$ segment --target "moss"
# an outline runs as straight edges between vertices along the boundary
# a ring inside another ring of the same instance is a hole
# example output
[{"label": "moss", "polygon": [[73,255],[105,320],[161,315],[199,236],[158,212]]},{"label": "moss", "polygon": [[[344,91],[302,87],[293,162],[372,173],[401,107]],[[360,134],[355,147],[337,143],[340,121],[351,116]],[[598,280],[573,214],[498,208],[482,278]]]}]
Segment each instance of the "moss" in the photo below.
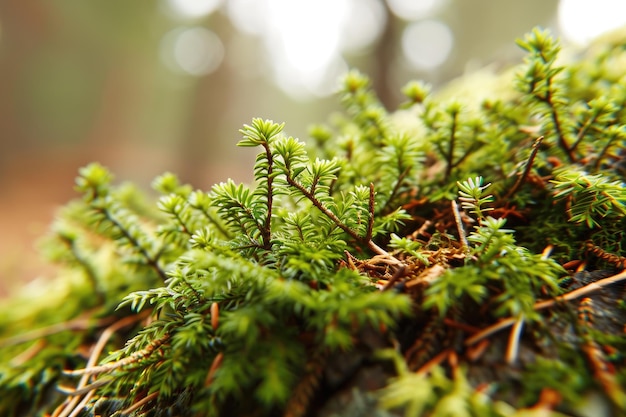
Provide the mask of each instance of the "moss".
[{"label": "moss", "polygon": [[548,32],[535,29],[518,43],[528,54],[514,75],[492,76],[484,92],[458,87],[463,79],[437,95],[424,84],[411,81],[403,90],[408,101],[393,113],[384,108],[370,88],[369,78],[353,70],[345,78],[341,95],[346,114],[311,129],[312,144],[282,134],[283,124],[257,119],[242,128],[240,146],[259,148],[252,186],[223,181],[206,192],[181,183],[171,172],[158,177],[152,185],[160,195],[155,205],[132,186],[116,184],[107,168],[95,163],[81,169],[75,186],[82,198],[68,204],[53,227],[45,251],[66,270],[43,294],[28,294],[0,307],[0,414],[5,415],[197,415],[302,416],[361,415],[504,416],[517,412],[580,415],[584,411],[582,400],[598,394],[615,414],[626,412],[624,388],[624,314],[616,284],[624,279],[623,235],[626,195],[623,178],[625,128],[623,67],[625,38],[616,36],[565,63],[559,60],[560,45]]}]

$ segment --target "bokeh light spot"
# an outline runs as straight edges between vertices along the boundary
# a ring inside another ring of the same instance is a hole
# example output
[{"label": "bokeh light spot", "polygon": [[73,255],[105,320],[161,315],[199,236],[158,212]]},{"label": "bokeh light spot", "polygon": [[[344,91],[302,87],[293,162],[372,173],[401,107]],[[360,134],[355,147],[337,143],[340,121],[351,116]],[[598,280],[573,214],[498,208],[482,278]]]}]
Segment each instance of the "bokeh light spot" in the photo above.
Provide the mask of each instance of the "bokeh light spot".
[{"label": "bokeh light spot", "polygon": [[216,70],[224,59],[224,46],[218,36],[208,29],[201,27],[192,27],[188,28],[177,29],[165,35],[161,44],[162,58],[165,64],[173,70],[194,76],[200,76],[208,74]]},{"label": "bokeh light spot", "polygon": [[446,5],[447,1],[445,0],[387,0],[387,3],[392,13],[403,20],[412,21],[429,17],[433,15],[444,6]]},{"label": "bokeh light spot", "polygon": [[199,18],[212,14],[221,4],[222,0],[167,0],[167,3],[170,9],[177,15],[183,18]]},{"label": "bokeh light spot", "polygon": [[311,97],[330,94],[335,91],[337,75],[345,72],[346,64],[341,53],[357,53],[365,51],[380,37],[385,28],[387,13],[380,0],[229,0],[225,5],[225,10],[234,26],[239,30],[249,35],[258,36],[264,45],[264,60],[272,69],[274,79],[281,89],[295,98]]},{"label": "bokeh light spot", "polygon": [[341,20],[346,10],[346,1],[328,0],[302,0],[298,1],[286,0],[271,0],[269,4],[269,18],[272,24],[268,25],[269,35],[267,47],[270,52],[280,56],[286,63],[298,72],[313,72],[326,66],[338,50]]},{"label": "bokeh light spot", "polygon": [[385,27],[387,16],[383,6],[378,0],[350,0],[348,3],[348,9],[344,15],[340,35],[340,46],[342,51],[347,52],[357,52],[368,47],[376,41],[381,35]]},{"label": "bokeh light spot", "polygon": [[597,0],[591,1],[569,0],[560,0],[558,8],[558,21],[564,37],[568,40],[575,43],[583,45],[589,42],[599,35],[626,25],[626,1],[622,0]]},{"label": "bokeh light spot", "polygon": [[232,23],[238,31],[253,35],[258,35],[262,34],[266,26],[267,0],[228,0],[226,3],[226,11]]},{"label": "bokeh light spot", "polygon": [[402,36],[402,49],[405,56],[409,63],[417,69],[424,70],[434,70],[443,64],[448,58],[452,50],[454,43],[454,38],[451,30],[447,25],[437,20],[424,20],[408,25],[405,29]]}]

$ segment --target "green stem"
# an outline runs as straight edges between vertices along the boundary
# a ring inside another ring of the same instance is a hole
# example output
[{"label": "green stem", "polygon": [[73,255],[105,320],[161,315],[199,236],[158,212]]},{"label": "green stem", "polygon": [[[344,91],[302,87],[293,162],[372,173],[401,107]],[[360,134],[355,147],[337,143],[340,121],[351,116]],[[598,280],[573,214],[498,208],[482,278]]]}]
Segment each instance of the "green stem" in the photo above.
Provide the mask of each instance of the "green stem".
[{"label": "green stem", "polygon": [[293,178],[289,169],[287,166],[288,171],[286,177],[288,184],[299,190],[306,198],[312,202],[314,206],[320,210],[325,215],[331,219],[335,225],[357,241],[367,246],[369,249],[378,254],[388,256],[388,252],[377,245],[370,239],[359,236],[357,232],[356,232],[345,224],[330,210],[302,185]]},{"label": "green stem", "polygon": [[200,210],[202,209],[198,210],[213,224],[226,239],[232,239],[232,235],[230,233],[227,229],[223,227],[222,223],[216,219],[215,218],[209,211],[210,210]]},{"label": "green stem", "polygon": [[573,147],[569,146],[565,138],[565,135],[563,131],[556,106],[554,104],[552,90],[552,85],[551,78],[546,79],[547,91],[546,96],[542,98],[538,97],[547,104],[550,110],[550,115],[554,126],[555,132],[557,136],[558,144],[566,154],[568,158],[571,163],[575,163],[577,159],[575,155]]},{"label": "green stem", "polygon": [[158,257],[152,257],[148,252],[129,232],[107,209],[102,208],[98,210],[100,210],[107,220],[111,222],[115,228],[117,228],[123,235],[131,244],[131,245],[137,249],[144,258],[149,266],[157,273],[164,283],[168,278],[165,272],[158,263]]}]

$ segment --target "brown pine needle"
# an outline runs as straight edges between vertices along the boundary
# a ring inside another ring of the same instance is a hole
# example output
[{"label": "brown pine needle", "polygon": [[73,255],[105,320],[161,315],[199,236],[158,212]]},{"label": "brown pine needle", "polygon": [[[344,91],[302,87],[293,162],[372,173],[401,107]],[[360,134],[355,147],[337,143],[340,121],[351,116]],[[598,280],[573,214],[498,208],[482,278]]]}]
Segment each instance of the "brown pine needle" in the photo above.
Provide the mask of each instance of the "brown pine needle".
[{"label": "brown pine needle", "polygon": [[[148,311],[137,315],[129,316],[119,320],[112,324],[103,331],[99,339],[93,349],[90,357],[86,365],[86,369],[92,367],[97,363],[98,359],[108,340],[112,337],[114,333],[120,329],[143,319],[149,315]],[[51,417],[67,417],[79,408],[80,395],[72,395],[54,411]],[[82,392],[87,385],[90,377],[88,374],[83,374],[74,392]],[[89,398],[93,395],[94,391],[90,389],[85,398]]]},{"label": "brown pine needle", "polygon": [[451,200],[451,204],[452,210],[457,227],[457,229],[459,236],[459,240],[462,246],[463,253],[469,253],[469,245],[466,236],[458,206],[455,200]]},{"label": "brown pine needle", "polygon": [[37,329],[4,339],[0,339],[0,348],[6,347],[28,342],[32,340],[39,339],[65,331],[74,330],[85,330],[94,327],[100,327],[110,323],[116,318],[112,317],[108,317],[97,320],[93,320],[91,316],[93,313],[91,311],[73,320],[55,324],[45,327]]},{"label": "brown pine needle", "polygon": [[[75,417],[79,415],[84,409],[88,402],[90,401],[94,394],[94,390],[88,392],[82,400],[77,405],[71,412],[68,416],[69,417]],[[75,397],[78,398],[80,397]]]},{"label": "brown pine needle", "polygon": [[140,360],[150,356],[154,351],[169,340],[170,336],[167,333],[160,338],[154,340],[143,349],[134,353],[129,356],[117,361],[98,366],[88,366],[82,369],[66,371],[64,371],[64,374],[69,376],[88,375],[92,375],[109,372],[114,370],[137,362]]},{"label": "brown pine needle", "polygon": [[441,352],[430,360],[415,372],[420,375],[425,375],[429,373],[433,368],[441,363],[453,353],[452,349],[448,348]]},{"label": "brown pine needle", "polygon": [[534,141],[530,155],[523,172],[518,178],[514,185],[509,191],[504,198],[504,200],[509,200],[519,189],[522,186],[529,174],[540,146],[545,136],[540,136]]},{"label": "brown pine needle", "polygon": [[517,358],[519,350],[520,339],[521,333],[523,326],[524,321],[522,317],[519,317],[515,322],[511,331],[507,348],[506,357],[506,362],[510,365],[514,364]]},{"label": "brown pine needle", "polygon": [[21,353],[10,360],[9,364],[14,367],[17,367],[23,364],[38,354],[42,350],[44,349],[47,344],[46,340],[42,339],[39,339],[32,345]]},{"label": "brown pine needle", "polygon": [[205,386],[209,386],[212,382],[216,371],[220,367],[223,360],[224,356],[223,352],[219,352],[214,359],[208,372],[205,381]]},{"label": "brown pine needle", "polygon": [[76,389],[72,387],[63,386],[61,385],[57,386],[57,390],[69,396],[77,396],[85,394],[96,389],[100,387],[108,384],[114,380],[113,378],[109,377],[103,377],[79,389]]},{"label": "brown pine needle", "polygon": [[147,403],[152,400],[158,397],[159,393],[158,391],[148,395],[142,399],[131,406],[121,411],[121,415],[126,415],[131,413]]},{"label": "brown pine needle", "polygon": [[[550,300],[541,301],[534,304],[533,309],[537,311],[551,307],[559,303],[571,301],[601,289],[609,285],[626,280],[626,270],[617,274],[591,283],[585,286]],[[517,321],[517,318],[506,318],[486,328],[465,340],[464,344],[467,346],[472,345],[479,341],[484,339],[501,330],[509,327]]]}]

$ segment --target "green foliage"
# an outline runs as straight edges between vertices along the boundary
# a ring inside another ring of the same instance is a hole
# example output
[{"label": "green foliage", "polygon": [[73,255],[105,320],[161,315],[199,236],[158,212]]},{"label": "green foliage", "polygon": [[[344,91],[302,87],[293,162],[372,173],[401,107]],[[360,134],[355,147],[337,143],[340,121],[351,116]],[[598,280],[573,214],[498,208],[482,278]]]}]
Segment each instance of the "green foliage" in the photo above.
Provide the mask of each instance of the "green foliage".
[{"label": "green foliage", "polygon": [[[171,172],[157,177],[152,185],[159,195],[154,204],[132,185],[116,184],[107,168],[95,163],[81,169],[75,185],[82,198],[68,204],[60,213],[44,246],[48,257],[62,266],[61,277],[41,294],[26,294],[0,307],[0,414],[10,416],[52,413],[59,415],[225,415],[260,416],[347,415],[365,410],[376,415],[486,416],[575,414],[584,390],[606,392],[606,401],[618,414],[626,412],[622,393],[626,372],[620,352],[626,344],[622,328],[626,317],[613,288],[601,283],[581,301],[570,294],[596,279],[563,268],[579,260],[624,269],[625,184],[624,38],[590,49],[579,61],[560,63],[560,44],[546,31],[535,29],[517,44],[528,54],[514,78],[497,78],[498,86],[480,103],[471,92],[458,98],[457,85],[435,94],[422,82],[409,82],[403,91],[408,101],[392,113],[382,106],[365,75],[353,70],[345,76],[340,94],[346,114],[311,129],[312,144],[283,134],[283,124],[257,118],[242,128],[239,146],[259,149],[251,186],[226,180],[206,192],[181,183]],[[353,404],[333,411],[347,396]],[[65,399],[71,393],[83,403]]]},{"label": "green foliage", "polygon": [[602,175],[590,175],[578,170],[557,170],[553,183],[556,192],[555,199],[568,198],[568,207],[567,211],[570,221],[576,223],[584,223],[590,228],[599,227],[601,218],[618,218],[626,214],[626,189],[622,181],[608,181],[607,177]]},{"label": "green foliage", "polygon": [[560,83],[563,81],[557,76],[565,69],[555,64],[560,50],[558,43],[547,30],[535,29],[522,40],[518,40],[518,45],[529,53],[525,59],[525,67],[521,69],[516,82],[517,89],[525,94],[525,98],[530,104],[532,109],[537,111],[545,122],[546,134],[573,163],[576,159],[574,152],[575,147],[571,142],[569,135],[570,126],[565,124],[568,119],[564,116],[567,111],[568,100],[564,96],[565,91]]},{"label": "green foliage", "polygon": [[486,142],[483,136],[484,131],[483,127],[484,123],[478,118],[474,118],[460,101],[454,100],[437,106],[431,103],[426,103],[423,119],[425,125],[429,131],[430,136],[429,140],[439,159],[445,161],[445,167],[443,181],[447,182],[450,178],[454,169],[459,167],[468,157],[482,147]]},{"label": "green foliage", "polygon": [[475,179],[469,178],[468,180],[461,182],[457,182],[459,189],[459,201],[461,201],[461,206],[473,214],[482,222],[485,218],[484,212],[492,210],[494,208],[487,208],[482,206],[493,201],[494,199],[492,195],[485,194],[485,190],[492,184],[483,185],[483,177],[476,177]]},{"label": "green foliage", "polygon": [[[482,225],[468,236],[468,241],[473,244],[471,248],[472,260],[462,267],[449,270],[427,289],[427,298],[425,303],[426,307],[434,306],[443,316],[451,307],[463,305],[470,310],[486,301],[487,296],[491,296],[492,312],[496,317],[506,317],[522,315],[527,318],[539,318],[533,308],[538,299],[544,296],[546,289],[555,296],[559,291],[558,281],[565,271],[551,259],[545,259],[540,255],[531,254],[524,248],[517,246],[512,235],[513,230],[503,228],[505,220],[487,217]],[[472,300],[474,304],[462,303],[464,297]]]}]

